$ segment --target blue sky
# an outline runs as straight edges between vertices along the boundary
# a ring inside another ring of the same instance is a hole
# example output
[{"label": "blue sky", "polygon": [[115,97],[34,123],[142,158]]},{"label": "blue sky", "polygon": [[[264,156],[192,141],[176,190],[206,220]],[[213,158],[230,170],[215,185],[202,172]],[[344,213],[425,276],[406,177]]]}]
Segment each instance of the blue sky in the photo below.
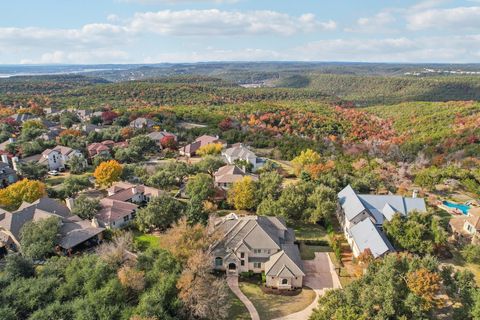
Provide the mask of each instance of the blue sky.
[{"label": "blue sky", "polygon": [[480,0],[427,0],[421,1],[325,0],[132,0],[15,0],[0,3],[0,64],[39,64],[62,63],[72,64],[99,63],[142,63],[220,61],[270,61],[274,60],[317,61],[408,62],[450,62],[455,63],[480,62]]}]

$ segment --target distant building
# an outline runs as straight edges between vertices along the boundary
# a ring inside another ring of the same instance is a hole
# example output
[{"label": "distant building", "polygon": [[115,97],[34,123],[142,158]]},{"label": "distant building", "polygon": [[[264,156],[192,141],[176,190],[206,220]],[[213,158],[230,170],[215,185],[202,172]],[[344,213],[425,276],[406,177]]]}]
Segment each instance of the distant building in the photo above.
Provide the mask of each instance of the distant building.
[{"label": "distant building", "polygon": [[385,220],[390,221],[396,213],[406,216],[413,211],[426,212],[426,205],[424,199],[415,197],[409,198],[396,195],[381,195],[357,194],[349,184],[348,186],[338,193],[339,204],[337,214],[340,223],[343,229],[348,242],[352,249],[354,256],[357,257],[368,248],[375,258],[379,257],[394,249],[381,229]]},{"label": "distant building", "polygon": [[18,114],[15,114],[8,117],[21,124],[29,120],[38,119],[38,117],[34,115],[27,113],[22,113]]},{"label": "distant building", "polygon": [[156,121],[155,123],[153,120],[146,118],[141,117],[131,121],[130,126],[131,127],[137,129],[150,128],[156,125]]},{"label": "distant building", "polygon": [[87,150],[88,156],[91,159],[97,156],[107,156],[111,155],[111,151],[116,147],[128,147],[128,143],[126,142],[115,142],[111,140],[106,140],[99,143],[93,143],[87,146]]},{"label": "distant building", "polygon": [[185,155],[183,156],[191,157],[195,156],[198,149],[209,144],[217,143],[221,143],[222,145],[226,145],[225,141],[220,140],[218,136],[214,136],[205,135],[198,137],[195,141],[179,149],[179,150],[180,155]]},{"label": "distant building", "polygon": [[2,161],[4,162],[0,162],[0,188],[4,188],[13,183],[15,183],[18,179],[16,172],[12,169],[8,163],[8,158],[6,155],[2,155]]},{"label": "distant building", "polygon": [[258,180],[258,177],[254,175],[248,174],[236,165],[227,165],[218,169],[214,174],[214,180],[215,186],[224,189],[228,189],[236,182],[242,180],[246,176],[250,176],[254,180]]},{"label": "distant building", "polygon": [[177,136],[171,133],[164,131],[160,131],[162,132],[152,132],[147,135],[150,138],[155,142],[160,149],[164,148],[163,147],[161,144],[162,139],[168,136],[170,136],[175,140],[173,141],[177,141]]},{"label": "distant building", "polygon": [[283,219],[278,217],[252,216],[239,217],[233,213],[214,221],[215,229],[221,233],[222,238],[210,248],[213,259],[212,264],[215,270],[222,270],[230,274],[238,274],[244,272],[265,273],[266,286],[279,289],[293,289],[302,287],[305,274],[303,265],[298,247],[294,244],[295,238],[293,229],[287,228]]},{"label": "distant building", "polygon": [[46,165],[49,170],[56,170],[61,171],[65,170],[66,164],[72,157],[80,157],[85,161],[83,154],[79,151],[68,147],[62,146],[57,146],[52,149],[47,149],[42,153],[40,159],[37,161],[41,164]]},{"label": "distant building", "polygon": [[252,166],[252,171],[256,171],[262,167],[265,163],[265,159],[258,157],[250,150],[242,144],[239,144],[227,149],[222,152],[223,157],[226,159],[227,163],[233,165],[239,160],[249,162]]}]

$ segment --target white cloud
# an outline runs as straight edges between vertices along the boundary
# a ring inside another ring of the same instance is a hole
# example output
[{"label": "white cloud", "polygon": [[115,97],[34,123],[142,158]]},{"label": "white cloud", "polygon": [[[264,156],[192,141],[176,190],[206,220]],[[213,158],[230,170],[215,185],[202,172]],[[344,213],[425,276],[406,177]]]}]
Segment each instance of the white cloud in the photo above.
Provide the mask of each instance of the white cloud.
[{"label": "white cloud", "polygon": [[130,28],[137,32],[144,32],[146,31],[163,35],[190,36],[222,36],[237,35],[260,34],[277,34],[287,36],[302,32],[310,32],[318,30],[332,30],[336,28],[336,23],[333,21],[322,22],[317,20],[313,14],[306,14],[296,17],[274,11],[255,11],[251,12],[229,11],[223,11],[216,9],[208,10],[190,10],[174,11],[168,10],[153,12],[139,13],[135,14],[130,24]]},{"label": "white cloud", "polygon": [[376,14],[372,17],[363,17],[358,19],[356,24],[354,28],[346,28],[345,31],[350,32],[363,32],[370,33],[389,32],[391,31],[390,26],[392,24],[396,21],[396,18],[392,11],[386,10]]},{"label": "white cloud", "polygon": [[441,29],[453,27],[455,30],[466,29],[470,29],[472,30],[480,28],[480,7],[456,7],[458,8],[440,9],[434,9],[418,12],[408,16],[407,15],[408,27],[413,30],[418,30],[432,28],[436,28]]},{"label": "white cloud", "polygon": [[99,49],[100,50],[95,50],[73,51],[67,52],[59,50],[51,52],[47,52],[42,54],[39,59],[23,59],[19,62],[22,64],[86,64],[94,62],[97,63],[112,63],[129,62],[130,55],[127,52],[119,50],[115,50]]}]

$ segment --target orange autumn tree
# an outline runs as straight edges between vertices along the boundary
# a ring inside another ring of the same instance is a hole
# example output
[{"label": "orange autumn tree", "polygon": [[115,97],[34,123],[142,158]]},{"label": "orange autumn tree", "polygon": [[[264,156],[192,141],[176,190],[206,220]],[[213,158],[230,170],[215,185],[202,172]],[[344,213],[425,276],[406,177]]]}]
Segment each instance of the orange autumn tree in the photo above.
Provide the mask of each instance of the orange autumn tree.
[{"label": "orange autumn tree", "polygon": [[121,175],[123,171],[123,168],[121,164],[115,160],[110,160],[101,163],[95,170],[94,175],[97,184],[101,186],[111,186],[114,182],[119,181]]},{"label": "orange autumn tree", "polygon": [[298,156],[294,158],[291,162],[293,164],[295,172],[295,173],[298,177],[304,169],[309,166],[319,164],[321,160],[321,156],[315,151],[310,149],[306,149],[301,152]]},{"label": "orange autumn tree", "polygon": [[23,201],[31,203],[37,200],[46,195],[46,188],[45,184],[39,181],[35,180],[23,179],[5,188],[0,190],[0,206],[8,210],[16,210],[20,206]]},{"label": "orange autumn tree", "polygon": [[440,302],[437,297],[439,293],[440,289],[440,276],[438,273],[432,272],[425,268],[419,268],[418,270],[411,272],[407,274],[407,285],[411,292],[422,299],[421,309],[428,311],[437,306]]}]

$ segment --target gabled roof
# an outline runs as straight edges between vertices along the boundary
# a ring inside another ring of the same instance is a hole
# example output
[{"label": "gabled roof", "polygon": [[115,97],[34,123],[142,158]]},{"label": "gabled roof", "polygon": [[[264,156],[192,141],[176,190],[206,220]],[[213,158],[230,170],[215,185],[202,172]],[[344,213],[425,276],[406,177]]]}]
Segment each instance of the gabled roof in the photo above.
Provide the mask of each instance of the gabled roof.
[{"label": "gabled roof", "polygon": [[97,227],[92,225],[90,221],[83,220],[77,216],[72,216],[69,218],[64,220],[62,225],[60,229],[60,233],[62,234],[62,238],[59,243],[60,246],[65,249],[69,249],[74,247],[103,232],[104,228]]},{"label": "gabled roof", "polygon": [[160,131],[162,132],[152,132],[147,135],[149,137],[153,140],[159,141],[160,140],[167,136],[171,136],[175,138],[176,140],[176,136],[174,134],[164,131]]},{"label": "gabled roof", "polygon": [[303,265],[297,245],[292,244],[290,245],[283,245],[283,249],[270,257],[269,261],[265,262],[265,274],[268,276],[285,277],[300,276],[304,276]]},{"label": "gabled roof", "polygon": [[253,180],[257,180],[259,178],[258,177],[254,175],[250,175],[246,173],[236,165],[227,165],[218,169],[214,174],[215,178],[215,182],[220,183],[233,183],[240,180],[244,177],[246,176],[250,176]]},{"label": "gabled roof", "polygon": [[346,187],[338,193],[339,202],[343,209],[345,213],[345,215],[348,220],[351,220],[361,213],[366,210],[366,209],[362,202],[357,195],[350,185]]},{"label": "gabled roof", "polygon": [[229,157],[237,159],[241,159],[256,158],[256,155],[250,150],[241,144],[240,145],[229,148],[224,151],[224,154]]},{"label": "gabled roof", "polygon": [[349,232],[358,248],[361,254],[366,249],[370,249],[371,252],[374,258],[381,256],[387,252],[393,250],[393,247],[383,233],[379,231],[377,227],[373,223],[370,219],[364,219],[364,220],[355,225],[350,228]]},{"label": "gabled roof", "polygon": [[106,224],[109,224],[124,217],[129,215],[139,207],[132,203],[111,199],[105,198],[100,200],[101,209],[98,212],[96,216],[99,220]]}]

